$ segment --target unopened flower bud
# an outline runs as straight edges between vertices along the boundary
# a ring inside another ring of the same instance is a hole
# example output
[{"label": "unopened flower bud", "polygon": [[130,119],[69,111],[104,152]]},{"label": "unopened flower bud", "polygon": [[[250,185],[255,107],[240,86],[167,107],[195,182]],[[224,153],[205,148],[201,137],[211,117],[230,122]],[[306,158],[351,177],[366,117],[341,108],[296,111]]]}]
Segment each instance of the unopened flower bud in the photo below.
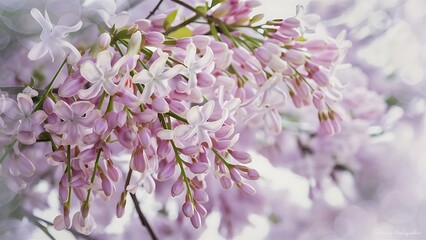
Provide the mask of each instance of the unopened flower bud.
[{"label": "unopened flower bud", "polygon": [[107,49],[110,45],[111,41],[111,37],[110,34],[105,32],[106,33],[102,33],[98,38],[98,42],[99,46],[100,47],[102,51],[103,50]]},{"label": "unopened flower bud", "polygon": [[194,208],[193,204],[189,201],[185,201],[183,205],[182,206],[182,211],[185,216],[189,218],[193,216],[194,214]]}]

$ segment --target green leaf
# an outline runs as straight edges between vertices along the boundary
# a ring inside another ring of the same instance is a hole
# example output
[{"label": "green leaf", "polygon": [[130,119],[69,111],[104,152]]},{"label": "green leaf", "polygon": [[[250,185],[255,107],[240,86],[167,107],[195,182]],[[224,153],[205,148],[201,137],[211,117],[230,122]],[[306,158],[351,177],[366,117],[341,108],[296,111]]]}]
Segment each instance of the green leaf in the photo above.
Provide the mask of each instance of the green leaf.
[{"label": "green leaf", "polygon": [[29,86],[31,88],[35,87],[34,86],[35,81],[33,77],[31,77],[31,80]]},{"label": "green leaf", "polygon": [[192,31],[186,27],[181,27],[183,28],[180,28],[175,31],[171,32],[168,36],[172,38],[178,39],[186,37],[192,37],[193,35]]},{"label": "green leaf", "polygon": [[205,14],[206,14],[208,9],[207,8],[206,6],[197,6],[196,9],[197,10]]},{"label": "green leaf", "polygon": [[213,7],[218,4],[223,2],[226,0],[213,0],[211,6],[212,7]]},{"label": "green leaf", "polygon": [[177,15],[177,10],[174,11],[168,15],[167,16],[164,21],[163,25],[163,29],[167,31],[171,26]]},{"label": "green leaf", "polygon": [[258,14],[254,16],[250,19],[250,20],[249,24],[251,25],[257,22],[258,22],[264,18],[264,14]]}]

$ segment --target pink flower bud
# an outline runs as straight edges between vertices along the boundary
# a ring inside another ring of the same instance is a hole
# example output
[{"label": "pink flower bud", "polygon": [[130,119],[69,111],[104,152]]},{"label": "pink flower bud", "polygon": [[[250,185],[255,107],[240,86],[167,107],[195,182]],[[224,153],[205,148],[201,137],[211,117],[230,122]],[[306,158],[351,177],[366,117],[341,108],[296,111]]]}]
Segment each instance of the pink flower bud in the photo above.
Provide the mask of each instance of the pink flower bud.
[{"label": "pink flower bud", "polygon": [[169,154],[171,150],[171,146],[169,142],[170,141],[160,141],[158,145],[157,152],[157,157],[158,155],[159,159],[163,159]]},{"label": "pink flower bud", "polygon": [[297,19],[292,17],[292,18],[285,19],[281,24],[281,26],[283,26],[289,28],[296,28],[300,27],[300,21]]},{"label": "pink flower bud", "polygon": [[108,48],[110,44],[111,40],[111,38],[110,34],[105,32],[106,33],[102,33],[98,38],[98,43],[101,49],[104,50]]},{"label": "pink flower bud", "polygon": [[120,218],[124,215],[126,203],[127,192],[125,191],[123,191],[120,197],[120,201],[117,203],[116,208],[116,215],[119,219]]},{"label": "pink flower bud", "polygon": [[317,72],[312,72],[310,73],[310,77],[320,86],[327,86],[329,82],[329,78],[324,72],[320,71],[315,71]]},{"label": "pink flower bud", "polygon": [[127,113],[123,110],[117,113],[117,125],[118,127],[122,127],[126,124],[127,120]]},{"label": "pink flower bud", "polygon": [[64,83],[59,86],[58,91],[58,95],[62,97],[70,97],[74,96],[79,92],[77,91],[81,90],[86,83],[87,82],[83,79],[76,79],[68,78]]},{"label": "pink flower bud", "polygon": [[203,71],[197,74],[197,80],[198,78],[197,86],[202,87],[208,87],[212,86],[215,82],[216,80],[214,76],[209,73]]},{"label": "pink flower bud", "polygon": [[169,106],[167,102],[166,102],[164,98],[160,98],[156,97],[158,98],[153,99],[152,104],[152,109],[157,112],[160,113],[164,113],[169,112]]},{"label": "pink flower bud", "polygon": [[247,173],[248,178],[251,180],[257,180],[261,177],[260,176],[257,170],[253,169],[249,169]]},{"label": "pink flower bud", "polygon": [[93,128],[94,126],[94,132],[98,134],[99,135],[103,135],[101,134],[105,133],[108,128],[108,125],[106,120],[102,118],[99,118],[95,120],[94,124]]},{"label": "pink flower bud", "polygon": [[236,183],[240,183],[241,181],[241,176],[239,172],[238,172],[236,168],[232,167],[229,170],[230,176],[232,180]]},{"label": "pink flower bud", "polygon": [[234,127],[233,125],[229,126],[227,125],[222,126],[217,132],[216,130],[215,134],[216,138],[222,139],[223,138],[227,138],[231,136],[234,131]]},{"label": "pink flower bud", "polygon": [[196,201],[201,203],[205,203],[209,201],[209,198],[206,192],[202,189],[194,189],[194,193],[193,196]]},{"label": "pink flower bud", "polygon": [[205,217],[207,215],[207,211],[205,207],[200,204],[201,203],[196,202],[195,205],[195,210],[199,213],[201,217]]},{"label": "pink flower bud", "polygon": [[164,181],[170,179],[173,175],[175,171],[176,163],[175,161],[167,162],[167,160],[163,159],[164,160],[160,161],[158,174],[157,175],[157,179],[160,181]]},{"label": "pink flower bud", "polygon": [[130,166],[132,169],[141,173],[145,172],[147,165],[147,160],[146,160],[144,155],[143,150],[141,147],[137,147],[134,151],[131,159]]},{"label": "pink flower bud", "polygon": [[193,204],[189,201],[185,201],[183,205],[182,206],[182,211],[185,216],[189,218],[193,216],[194,214],[194,208]]},{"label": "pink flower bud", "polygon": [[77,200],[80,200],[82,202],[86,200],[86,195],[87,191],[82,189],[83,188],[75,188],[73,189],[74,191],[75,196],[79,199]]},{"label": "pink flower bud", "polygon": [[169,104],[170,109],[175,113],[179,114],[182,113],[187,110],[185,106],[180,102],[176,101],[171,101]]},{"label": "pink flower bud", "polygon": [[111,196],[112,192],[112,185],[110,179],[108,179],[108,177],[104,176],[106,175],[102,173],[100,174],[102,183],[102,189],[104,192],[106,196]]},{"label": "pink flower bud", "polygon": [[293,103],[296,108],[298,108],[302,107],[302,103],[303,99],[298,95],[297,95],[291,90],[290,89],[289,93]]},{"label": "pink flower bud", "polygon": [[313,102],[316,109],[319,110],[325,109],[325,104],[324,97],[323,93],[317,90],[315,90],[312,94],[313,98]]},{"label": "pink flower bud", "polygon": [[150,27],[151,27],[151,21],[148,19],[139,19],[135,21],[135,23],[138,27],[139,30],[144,31]]},{"label": "pink flower bud", "polygon": [[254,54],[256,57],[256,58],[260,59],[263,63],[267,64],[271,59],[271,53],[264,47],[262,46],[256,49],[255,48]]},{"label": "pink flower bud", "polygon": [[201,225],[201,218],[199,213],[195,211],[192,217],[190,217],[190,220],[192,224],[194,227],[194,228],[198,229]]},{"label": "pink flower bud", "polygon": [[220,182],[223,188],[228,189],[230,189],[231,188],[233,184],[230,178],[223,176],[220,178]]},{"label": "pink flower bud", "polygon": [[116,209],[116,214],[117,218],[121,218],[124,214],[125,212],[125,206],[124,206],[119,202],[118,204],[117,202]]},{"label": "pink flower bud", "polygon": [[196,174],[200,174],[205,173],[208,169],[209,167],[207,163],[199,162],[194,162],[189,165],[189,167],[191,171],[192,172]]},{"label": "pink flower bud", "polygon": [[289,49],[291,50],[286,51],[284,55],[284,59],[299,66],[304,64],[306,60],[306,58],[303,54],[302,52],[293,49]]},{"label": "pink flower bud", "polygon": [[114,164],[113,166],[113,162],[110,160],[108,160],[107,163],[107,174],[112,181],[117,182],[121,177],[121,170],[120,172]]},{"label": "pink flower bud", "polygon": [[200,146],[187,146],[189,147],[185,147],[181,150],[182,154],[189,156],[192,156],[198,154],[200,150],[199,147]]},{"label": "pink flower bud", "polygon": [[164,43],[165,39],[164,35],[162,33],[158,32],[155,32],[151,31],[153,32],[148,32],[144,34],[144,41],[145,45],[152,46],[160,46]]},{"label": "pink flower bud", "polygon": [[138,131],[138,135],[140,144],[145,148],[151,144],[151,131],[146,126]]},{"label": "pink flower bud", "polygon": [[228,150],[232,157],[238,161],[244,164],[247,164],[251,162],[252,160],[251,156],[248,153],[240,151]]},{"label": "pink flower bud", "polygon": [[309,51],[313,52],[317,51],[321,51],[325,49],[327,45],[327,44],[324,40],[320,39],[311,39],[303,43],[303,46],[309,50]]},{"label": "pink flower bud", "polygon": [[53,113],[53,111],[55,104],[53,100],[51,98],[47,97],[44,102],[43,105],[43,110],[49,115]]},{"label": "pink flower bud", "polygon": [[141,121],[143,123],[149,123],[154,121],[157,117],[157,112],[149,108],[148,108],[143,111],[144,112],[138,113],[137,113],[135,117]]},{"label": "pink flower bud", "polygon": [[120,144],[126,148],[130,149],[134,147],[135,141],[137,138],[137,137],[136,133],[129,129],[125,128],[119,128],[121,129],[117,130],[117,138]]},{"label": "pink flower bud", "polygon": [[256,191],[252,186],[242,182],[237,186],[241,189],[239,190],[241,190],[247,194],[252,196],[253,195],[257,192]]},{"label": "pink flower bud", "polygon": [[83,218],[87,218],[87,217],[89,213],[89,204],[86,202],[85,202],[81,205],[80,212],[81,210],[81,214]]},{"label": "pink flower bud", "polygon": [[183,181],[181,177],[179,177],[172,186],[171,191],[172,198],[173,197],[180,195],[184,190],[184,185]]}]

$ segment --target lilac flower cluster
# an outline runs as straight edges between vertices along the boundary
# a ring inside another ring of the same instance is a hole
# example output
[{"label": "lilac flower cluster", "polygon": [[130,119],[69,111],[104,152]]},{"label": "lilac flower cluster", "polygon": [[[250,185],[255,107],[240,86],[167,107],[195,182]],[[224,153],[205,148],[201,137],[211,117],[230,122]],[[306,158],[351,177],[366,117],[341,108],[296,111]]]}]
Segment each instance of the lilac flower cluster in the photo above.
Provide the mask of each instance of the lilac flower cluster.
[{"label": "lilac flower cluster", "polygon": [[[26,188],[26,179],[34,174],[38,167],[31,160],[31,152],[22,150],[40,144],[48,141],[50,148],[43,149],[47,164],[58,169],[60,177],[55,179],[63,212],[53,222],[55,229],[74,228],[80,233],[90,234],[96,226],[96,220],[91,213],[96,206],[94,202],[97,197],[107,201],[117,196],[116,217],[123,217],[129,192],[133,196],[141,187],[149,193],[154,193],[159,182],[169,181],[171,197],[184,195],[184,200],[180,203],[183,215],[187,217],[195,228],[199,228],[209,212],[206,208],[209,198],[207,183],[214,184],[208,177],[214,176],[225,190],[234,187],[249,195],[254,195],[256,191],[249,181],[260,179],[258,171],[249,166],[252,160],[247,150],[236,146],[241,142],[239,130],[249,125],[251,130],[279,134],[282,130],[281,112],[289,97],[295,108],[314,105],[319,121],[318,135],[340,133],[342,117],[335,107],[341,99],[342,84],[334,77],[334,71],[341,62],[348,44],[342,40],[309,38],[308,26],[296,17],[259,23],[261,15],[250,17],[253,8],[260,4],[256,1],[218,1],[193,7],[179,0],[173,2],[193,12],[194,16],[181,23],[174,23],[177,11],[130,23],[112,18],[105,20],[108,28],[101,29],[95,44],[89,48],[76,47],[67,41],[68,34],[78,32],[82,25],[81,21],[71,26],[52,24],[47,11],[43,16],[37,8],[31,9],[31,15],[43,29],[39,41],[28,53],[29,60],[38,60],[49,56],[52,62],[64,61],[44,91],[38,91],[29,86],[15,97],[3,91],[0,96],[0,139],[3,149],[0,161],[19,190]],[[66,78],[61,82],[55,82],[65,71]]]}]

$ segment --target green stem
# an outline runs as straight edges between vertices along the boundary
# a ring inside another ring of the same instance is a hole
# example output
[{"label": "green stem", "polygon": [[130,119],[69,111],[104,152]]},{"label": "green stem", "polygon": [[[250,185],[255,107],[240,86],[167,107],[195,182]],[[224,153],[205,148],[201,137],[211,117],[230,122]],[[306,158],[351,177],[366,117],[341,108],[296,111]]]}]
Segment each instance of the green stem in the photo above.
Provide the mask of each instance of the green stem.
[{"label": "green stem", "polygon": [[191,23],[192,23],[200,17],[200,15],[196,14],[196,15],[177,25],[170,28],[166,31],[165,30],[164,35],[167,35],[181,28],[186,26]]},{"label": "green stem", "polygon": [[101,108],[103,104],[105,98],[107,94],[104,90],[103,92],[98,106],[99,111],[100,109],[101,111]]},{"label": "green stem", "polygon": [[216,149],[213,148],[211,149],[216,156],[225,164],[228,169],[232,167],[232,165],[227,162],[219,153]]},{"label": "green stem", "polygon": [[184,118],[171,111],[167,112],[169,113],[165,113],[165,114],[174,118],[185,123],[188,123],[187,119]]},{"label": "green stem", "polygon": [[[191,201],[193,202],[193,199],[190,186],[189,184],[189,180],[186,174],[183,164],[183,160],[180,156],[179,154],[179,150],[176,146],[173,140],[169,140],[172,145],[175,155],[176,161],[177,161],[180,168],[182,177],[183,177],[183,181],[184,181],[187,188],[187,193]],[[169,129],[166,124],[164,117],[162,114],[158,114],[159,119],[164,129]]]},{"label": "green stem", "polygon": [[[93,185],[96,175],[96,170],[98,166],[99,161],[102,150],[102,148],[101,147],[98,151],[93,171],[91,178],[91,184]],[[87,196],[85,201],[86,203],[87,204],[88,204],[92,188],[92,186],[88,189],[87,194]]]},{"label": "green stem", "polygon": [[61,65],[60,67],[55,74],[53,78],[47,87],[47,89],[45,93],[42,96],[36,105],[33,111],[32,112],[34,113],[36,111],[41,109],[43,104],[45,100],[52,90],[53,89],[53,85],[60,72],[66,63],[67,59],[65,57],[65,59]]},{"label": "green stem", "polygon": [[7,146],[5,149],[5,151],[1,158],[0,159],[0,165],[3,161],[7,156],[8,155],[12,152],[14,144],[16,143],[16,139],[15,141],[8,145]]}]

